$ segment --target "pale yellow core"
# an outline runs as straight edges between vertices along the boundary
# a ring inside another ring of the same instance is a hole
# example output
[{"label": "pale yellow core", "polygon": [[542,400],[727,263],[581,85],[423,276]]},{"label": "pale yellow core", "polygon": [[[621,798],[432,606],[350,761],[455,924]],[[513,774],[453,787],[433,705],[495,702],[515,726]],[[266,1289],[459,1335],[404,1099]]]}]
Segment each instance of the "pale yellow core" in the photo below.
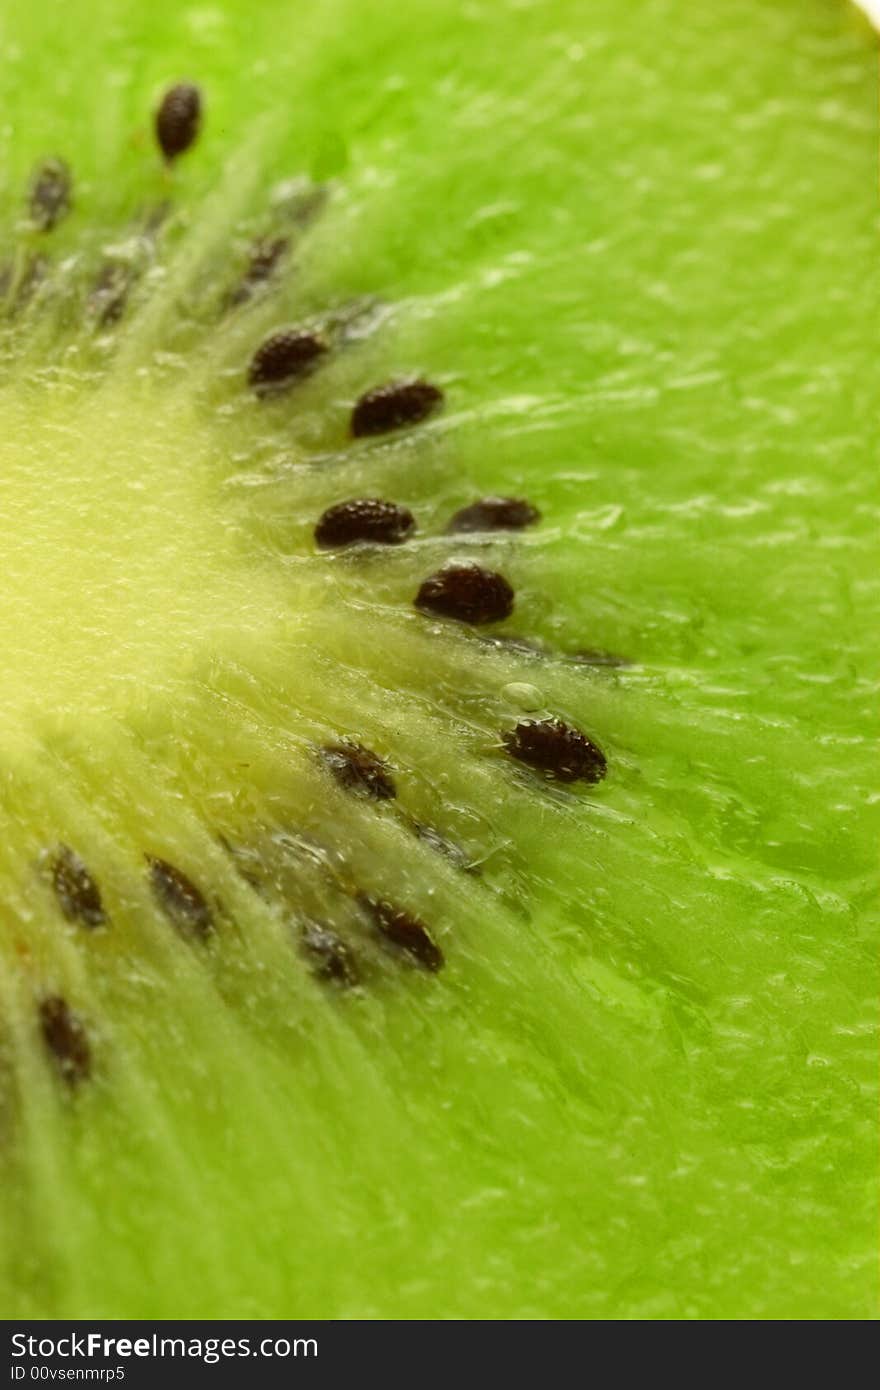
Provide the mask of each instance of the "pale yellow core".
[{"label": "pale yellow core", "polygon": [[216,457],[221,433],[199,420],[185,393],[120,392],[118,380],[111,390],[64,391],[36,387],[0,395],[0,748],[35,737],[46,724],[85,714],[119,714],[135,703],[172,694],[175,683],[235,644],[236,634],[255,632],[277,620],[281,598],[279,571],[254,562],[228,494],[223,493],[223,460]]}]

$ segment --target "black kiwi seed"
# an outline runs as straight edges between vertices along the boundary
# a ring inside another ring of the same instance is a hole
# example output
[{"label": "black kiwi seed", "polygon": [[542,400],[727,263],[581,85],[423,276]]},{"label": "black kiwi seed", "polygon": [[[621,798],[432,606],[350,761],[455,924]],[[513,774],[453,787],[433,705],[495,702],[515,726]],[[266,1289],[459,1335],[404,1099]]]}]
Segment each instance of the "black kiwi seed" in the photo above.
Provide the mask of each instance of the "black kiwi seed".
[{"label": "black kiwi seed", "polygon": [[509,634],[480,635],[479,641],[483,644],[502,651],[506,651],[528,657],[546,657],[552,655],[544,643],[538,639]]},{"label": "black kiwi seed", "polygon": [[48,257],[39,253],[34,253],[28,258],[19,278],[13,297],[12,308],[14,314],[23,311],[32,300],[48,277],[50,269],[50,262]]},{"label": "black kiwi seed", "polygon": [[147,207],[140,218],[140,234],[149,243],[154,242],[162,228],[172,212],[172,204],[170,200],[166,199],[160,202]]},{"label": "black kiwi seed", "polygon": [[377,498],[352,499],[333,505],[323,513],[315,528],[315,541],[320,548],[337,548],[360,542],[391,545],[402,544],[415,530],[415,521],[411,512],[400,504]]},{"label": "black kiwi seed", "polygon": [[305,183],[300,179],[294,178],[278,184],[273,191],[272,202],[275,213],[293,228],[300,231],[307,229],[325,206],[329,198],[331,190],[327,184],[315,183]]},{"label": "black kiwi seed", "polygon": [[280,266],[289,249],[289,239],[284,236],[258,241],[252,248],[247,266],[237,285],[229,293],[227,302],[230,307],[238,306],[246,302],[252,297],[259,287],[272,278]]},{"label": "black kiwi seed", "polygon": [[202,104],[200,89],[191,83],[178,83],[169,88],[164,95],[155,114],[155,130],[158,143],[166,161],[171,162],[190,148],[196,139],[201,122]]},{"label": "black kiwi seed", "polygon": [[453,515],[446,528],[448,534],[522,529],[540,520],[540,511],[526,500],[508,497],[489,496],[461,509]]},{"label": "black kiwi seed", "polygon": [[186,935],[195,939],[205,940],[210,934],[214,925],[212,912],[203,894],[183,872],[163,859],[147,855],[150,885],[158,905],[173,924]]},{"label": "black kiwi seed", "polygon": [[377,800],[393,799],[396,795],[396,786],[384,760],[370,750],[356,743],[347,741],[322,747],[321,754],[323,761],[339,785],[348,791]]},{"label": "black kiwi seed", "polygon": [[250,284],[255,285],[270,278],[289,249],[289,239],[284,236],[258,241],[252,249],[246,274]]},{"label": "black kiwi seed", "polygon": [[369,390],[360,397],[353,408],[351,419],[351,432],[354,437],[377,435],[422,422],[438,408],[444,397],[440,389],[424,380],[412,380],[385,384]]},{"label": "black kiwi seed", "polygon": [[43,162],[36,170],[32,179],[29,194],[29,208],[31,220],[40,231],[50,231],[66,216],[71,207],[72,179],[69,167],[61,158],[51,158]]},{"label": "black kiwi seed", "polygon": [[76,921],[89,928],[95,928],[105,923],[107,919],[99,888],[83,861],[72,849],[65,845],[60,845],[52,858],[51,865],[52,884],[56,898],[65,917],[70,921]]},{"label": "black kiwi seed", "polygon": [[349,988],[359,983],[360,973],[355,956],[345,942],[334,931],[310,922],[302,931],[301,940],[302,951],[309,961],[314,975],[319,979],[333,982]]},{"label": "black kiwi seed", "polygon": [[373,898],[362,894],[359,901],[384,939],[400,949],[427,971],[436,973],[443,967],[445,960],[442,950],[436,945],[424,923],[406,911],[387,901]]},{"label": "black kiwi seed", "polygon": [[628,658],[603,649],[587,648],[582,648],[571,653],[568,659],[578,664],[593,666],[612,667],[624,667],[632,664]]},{"label": "black kiwi seed", "polygon": [[487,636],[481,636],[479,640],[483,643],[496,648],[524,655],[565,662],[583,666],[615,668],[630,666],[632,662],[627,658],[604,649],[586,648],[577,649],[571,652],[555,650],[541,640],[532,638],[507,634],[495,634]]},{"label": "black kiwi seed", "polygon": [[601,749],[580,730],[556,718],[541,720],[527,720],[519,722],[513,730],[502,733],[502,741],[508,755],[542,773],[549,779],[567,783],[582,780],[589,783],[596,783],[603,779],[607,770],[607,761]]},{"label": "black kiwi seed", "polygon": [[315,364],[328,350],[328,344],[319,334],[300,330],[282,330],[271,335],[257,348],[251,360],[248,373],[248,382],[260,397],[280,390],[306,375]]},{"label": "black kiwi seed", "polygon": [[38,1011],[41,1032],[45,1045],[53,1057],[61,1075],[68,1084],[73,1085],[89,1077],[91,1070],[91,1049],[85,1028],[79,1017],[72,1011],[64,998],[60,996],[48,996],[40,1002]]},{"label": "black kiwi seed", "polygon": [[421,585],[414,601],[420,611],[477,625],[494,622],[506,618],[512,613],[514,605],[514,591],[505,576],[471,562],[450,562],[425,580]]},{"label": "black kiwi seed", "polygon": [[446,838],[433,826],[414,820],[411,824],[411,828],[416,837],[437,853],[442,855],[458,868],[476,876],[480,875],[480,865],[473,862],[462,847]]},{"label": "black kiwi seed", "polygon": [[91,316],[100,327],[108,327],[118,322],[124,311],[133,280],[133,273],[130,268],[118,263],[106,262],[98,272],[88,299],[88,309]]}]

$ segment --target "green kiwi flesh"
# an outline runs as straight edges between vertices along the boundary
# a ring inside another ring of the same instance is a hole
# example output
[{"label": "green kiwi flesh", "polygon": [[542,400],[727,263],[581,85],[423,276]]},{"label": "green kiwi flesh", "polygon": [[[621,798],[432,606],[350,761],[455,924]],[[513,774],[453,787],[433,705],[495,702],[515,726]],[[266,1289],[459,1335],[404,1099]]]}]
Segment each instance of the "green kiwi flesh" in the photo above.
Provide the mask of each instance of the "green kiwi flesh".
[{"label": "green kiwi flesh", "polygon": [[876,86],[872,37],[853,9],[825,0],[457,5],[431,0],[405,14],[371,0],[208,8],[77,0],[63,12],[5,15],[0,140],[0,514],[3,526],[0,706],[0,1301],[8,1317],[864,1318],[874,1309],[874,951],[870,652],[877,569],[873,471]]}]

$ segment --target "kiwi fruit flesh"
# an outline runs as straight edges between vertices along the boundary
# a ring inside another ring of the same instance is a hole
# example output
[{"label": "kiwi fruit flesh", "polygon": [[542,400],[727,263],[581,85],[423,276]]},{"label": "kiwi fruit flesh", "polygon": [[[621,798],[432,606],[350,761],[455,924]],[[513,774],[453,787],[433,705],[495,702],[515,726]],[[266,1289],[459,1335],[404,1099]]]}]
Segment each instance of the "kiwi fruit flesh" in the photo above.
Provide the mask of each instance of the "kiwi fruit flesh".
[{"label": "kiwi fruit flesh", "polygon": [[875,1310],[875,924],[871,702],[877,562],[873,489],[876,81],[874,39],[857,11],[834,0],[650,0],[395,8],[369,0],[215,8],[77,0],[59,11],[20,6],[4,15],[0,165],[0,505],[3,521],[0,725],[4,833],[0,847],[0,1300],[8,1317],[633,1318],[864,1318]]}]

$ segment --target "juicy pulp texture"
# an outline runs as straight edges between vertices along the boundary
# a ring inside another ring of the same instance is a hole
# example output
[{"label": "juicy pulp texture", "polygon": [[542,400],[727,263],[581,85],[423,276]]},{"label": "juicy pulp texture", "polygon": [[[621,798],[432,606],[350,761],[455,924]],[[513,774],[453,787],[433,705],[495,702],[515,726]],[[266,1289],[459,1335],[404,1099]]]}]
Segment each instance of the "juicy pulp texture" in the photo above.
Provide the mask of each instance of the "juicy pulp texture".
[{"label": "juicy pulp texture", "polygon": [[224,517],[219,484],[210,477],[217,444],[194,410],[185,385],[159,391],[118,388],[114,378],[84,399],[16,381],[21,393],[4,402],[4,432],[0,447],[0,507],[5,525],[3,603],[0,612],[0,641],[11,658],[5,665],[0,703],[0,740],[7,746],[34,738],[45,720],[79,722],[102,713],[127,712],[149,690],[160,692],[175,683],[210,644],[221,645],[245,625],[252,630],[282,606],[283,584],[270,574],[245,571],[235,527]]},{"label": "juicy pulp texture", "polygon": [[[423,5],[398,16],[372,0],[215,7],[78,2],[63,15],[26,11],[3,19],[1,264],[14,263],[0,348],[2,842],[0,846],[0,1210],[4,1239],[0,1301],[8,1316],[862,1318],[874,1308],[875,933],[872,904],[871,609],[877,589],[874,466],[875,83],[873,41],[855,12],[826,0]],[[517,604],[501,633],[544,642],[555,658],[500,644],[414,611],[417,586],[449,559],[474,559],[511,580]],[[600,788],[568,791],[508,762],[500,738],[535,702],[595,737],[609,760]],[[417,517],[415,539],[374,553],[316,555],[311,531],[327,505],[362,495],[394,499]],[[334,338],[326,364],[279,399],[257,401],[245,378],[258,344],[283,325],[319,326]],[[446,409],[412,431],[352,442],[349,412],[361,392],[404,375],[442,385]],[[401,904],[424,921],[447,959],[438,975],[376,946],[356,894]],[[199,142],[166,171],[153,142],[150,116],[165,85],[186,77],[201,84],[206,108]],[[90,1030],[93,1076],[73,1089],[60,1080],[39,1034],[36,1000],[64,996]],[[217,927],[200,946],[176,933],[150,890],[145,854],[175,863],[206,895]],[[92,931],[63,919],[46,878],[45,854],[70,844],[99,882],[110,922]],[[356,738],[393,767],[398,797],[379,807],[333,783],[314,748]],[[327,915],[366,962],[360,990],[333,992],[299,955],[298,924]],[[515,536],[443,535],[457,509],[489,493],[528,498],[542,522]],[[73,171],[73,210],[48,234],[22,226],[33,165],[57,154]],[[256,239],[285,228],[291,255],[264,293],[232,311],[223,307]],[[119,322],[101,327],[83,309],[106,260],[139,267]],[[307,219],[283,212],[290,179],[329,190]],[[635,663],[610,669],[564,658],[603,648]],[[37,254],[50,262],[32,297],[14,298]],[[154,239],[143,218],[167,201],[172,209]]]}]

